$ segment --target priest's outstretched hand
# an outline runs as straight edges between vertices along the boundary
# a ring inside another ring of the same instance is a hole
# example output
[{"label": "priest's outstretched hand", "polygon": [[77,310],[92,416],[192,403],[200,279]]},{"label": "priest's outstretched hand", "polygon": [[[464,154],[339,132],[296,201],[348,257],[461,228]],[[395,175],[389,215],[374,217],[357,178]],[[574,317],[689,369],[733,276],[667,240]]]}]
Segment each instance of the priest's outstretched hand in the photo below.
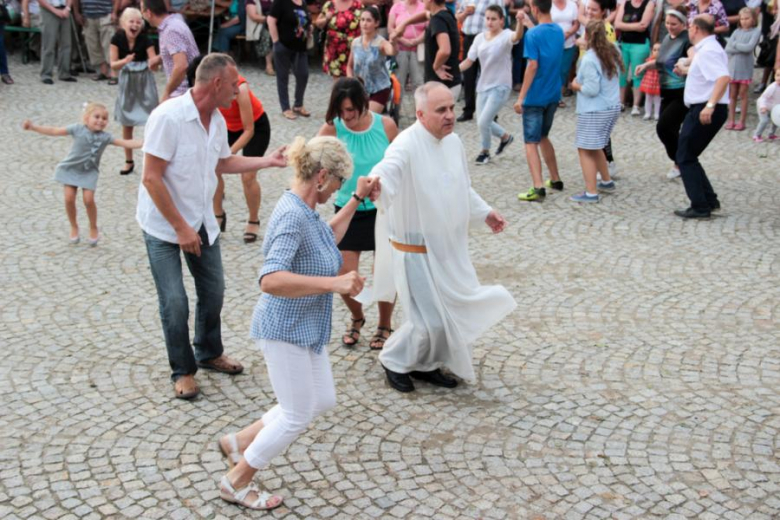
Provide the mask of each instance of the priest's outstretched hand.
[{"label": "priest's outstretched hand", "polygon": [[491,210],[485,220],[486,223],[491,229],[494,234],[499,233],[503,231],[506,225],[506,221],[496,210]]}]

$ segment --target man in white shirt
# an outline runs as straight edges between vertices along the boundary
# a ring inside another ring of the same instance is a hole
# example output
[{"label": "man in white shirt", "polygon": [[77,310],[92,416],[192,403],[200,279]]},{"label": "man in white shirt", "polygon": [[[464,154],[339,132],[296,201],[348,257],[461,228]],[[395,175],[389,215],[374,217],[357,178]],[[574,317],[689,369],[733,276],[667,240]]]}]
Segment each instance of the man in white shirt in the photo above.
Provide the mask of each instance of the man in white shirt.
[{"label": "man in white shirt", "polygon": [[372,194],[372,200],[378,196],[379,209],[387,211],[396,287],[405,313],[403,325],[388,339],[379,357],[391,386],[401,392],[414,391],[413,378],[448,388],[457,386],[457,380],[442,373],[440,368],[446,368],[463,379],[474,380],[471,346],[482,334],[514,309],[517,303],[503,286],[481,286],[471,263],[468,248],[468,230],[470,225],[487,224],[494,233],[502,232],[507,222],[471,188],[464,148],[458,136],[452,133],[455,121],[453,96],[448,88],[439,82],[429,82],[417,89],[415,96],[418,122],[398,135],[388,148],[382,161],[374,167],[370,175],[379,177],[381,184]]},{"label": "man in white shirt", "polygon": [[680,132],[676,162],[678,164],[686,192],[692,204],[686,209],[675,210],[676,215],[687,219],[692,218],[696,219],[709,218],[712,211],[720,210],[720,203],[699,160],[701,155],[726,121],[729,94],[728,89],[730,80],[727,54],[717,41],[714,31],[715,25],[713,17],[705,14],[695,17],[689,29],[689,38],[695,49],[695,53],[689,67],[679,63],[675,70],[687,76],[684,92],[684,103],[689,109]]},{"label": "man in white shirt", "polygon": [[[225,54],[213,53],[203,59],[196,73],[195,86],[184,94],[161,105],[153,112],[146,126],[144,152],[144,170],[138,198],[137,219],[143,231],[151,268],[158,294],[160,315],[177,398],[190,399],[200,393],[193,376],[199,367],[236,375],[244,368],[223,354],[220,318],[224,293],[224,279],[218,238],[220,229],[213,212],[213,199],[217,184],[216,173],[236,173],[286,165],[281,148],[266,157],[244,157],[232,155],[228,144],[226,124],[217,107],[228,108],[238,92],[238,74],[234,60]],[[188,327],[189,307],[183,283],[180,251],[184,252],[186,263],[195,282],[197,301],[195,322],[194,353],[190,344]]]}]

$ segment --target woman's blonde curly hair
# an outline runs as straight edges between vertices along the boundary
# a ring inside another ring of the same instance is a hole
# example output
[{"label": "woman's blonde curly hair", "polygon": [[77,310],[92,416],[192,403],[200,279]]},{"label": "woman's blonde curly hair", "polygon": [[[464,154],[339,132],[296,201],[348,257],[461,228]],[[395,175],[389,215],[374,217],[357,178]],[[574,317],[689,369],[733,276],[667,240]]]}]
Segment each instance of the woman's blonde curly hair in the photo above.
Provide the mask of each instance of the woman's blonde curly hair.
[{"label": "woman's blonde curly hair", "polygon": [[293,169],[296,179],[302,182],[307,182],[314,178],[321,169],[325,169],[333,175],[349,179],[353,171],[353,162],[343,143],[333,136],[323,136],[315,137],[308,141],[299,135],[288,148],[285,153],[289,164]]}]

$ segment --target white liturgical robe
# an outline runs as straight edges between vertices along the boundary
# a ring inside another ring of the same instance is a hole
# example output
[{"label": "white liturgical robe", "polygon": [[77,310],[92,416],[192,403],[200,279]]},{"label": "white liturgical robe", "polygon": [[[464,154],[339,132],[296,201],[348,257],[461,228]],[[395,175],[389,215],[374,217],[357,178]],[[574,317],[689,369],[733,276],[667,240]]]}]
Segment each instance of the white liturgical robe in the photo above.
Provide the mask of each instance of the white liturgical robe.
[{"label": "white liturgical robe", "polygon": [[453,133],[439,141],[419,121],[399,134],[388,148],[382,161],[370,172],[381,179],[379,206],[388,213],[390,239],[403,244],[427,246],[427,253],[410,253],[393,249],[393,275],[404,313],[404,323],[387,341],[380,355],[380,362],[390,370],[400,373],[446,368],[459,377],[471,381],[475,379],[472,363],[472,345],[485,331],[515,309],[517,303],[503,286],[481,286],[467,250],[469,224],[483,226],[491,209],[471,187],[465,151],[459,137]]}]

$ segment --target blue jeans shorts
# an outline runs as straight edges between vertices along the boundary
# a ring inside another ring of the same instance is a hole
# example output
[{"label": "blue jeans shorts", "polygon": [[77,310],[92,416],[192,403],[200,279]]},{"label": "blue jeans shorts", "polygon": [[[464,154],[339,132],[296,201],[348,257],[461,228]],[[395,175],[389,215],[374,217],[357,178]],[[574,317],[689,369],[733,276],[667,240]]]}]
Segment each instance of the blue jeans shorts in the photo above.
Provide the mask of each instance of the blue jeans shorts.
[{"label": "blue jeans shorts", "polygon": [[531,144],[539,143],[543,137],[547,137],[551,129],[555,113],[559,104],[556,102],[543,106],[523,106],[523,121],[524,143]]}]

